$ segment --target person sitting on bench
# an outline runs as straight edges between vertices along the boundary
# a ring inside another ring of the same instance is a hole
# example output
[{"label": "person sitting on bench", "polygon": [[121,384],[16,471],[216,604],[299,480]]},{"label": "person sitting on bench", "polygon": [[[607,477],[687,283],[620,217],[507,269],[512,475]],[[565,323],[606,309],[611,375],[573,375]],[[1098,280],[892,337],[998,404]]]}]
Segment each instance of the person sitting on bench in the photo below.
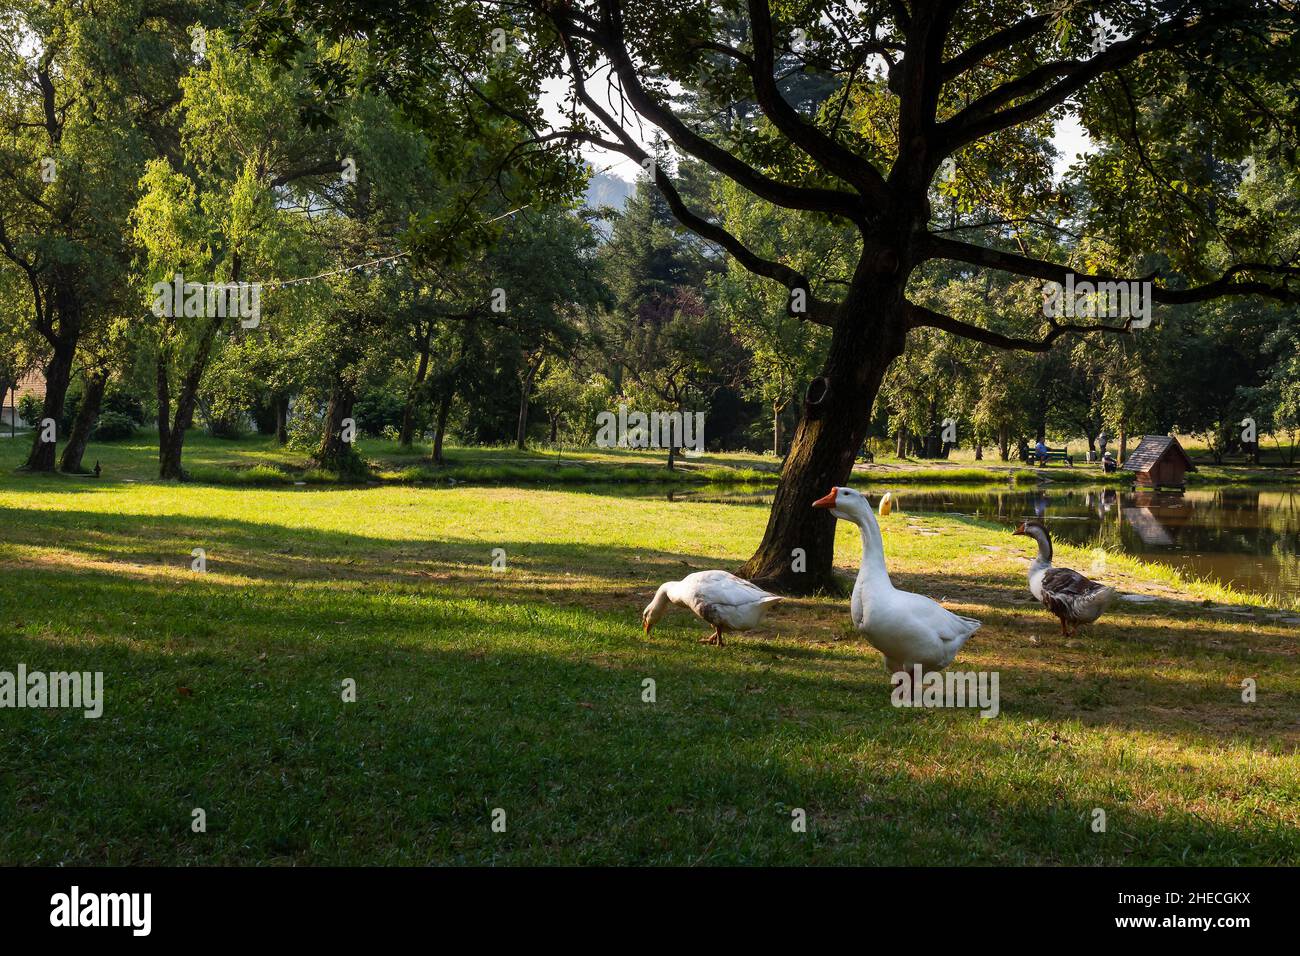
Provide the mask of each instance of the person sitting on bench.
[{"label": "person sitting on bench", "polygon": [[1045,443],[1045,437],[1040,437],[1037,441],[1033,451],[1032,458],[1041,467],[1045,467],[1048,462],[1055,460],[1061,461],[1072,467],[1073,461],[1066,448],[1055,450],[1049,448]]}]

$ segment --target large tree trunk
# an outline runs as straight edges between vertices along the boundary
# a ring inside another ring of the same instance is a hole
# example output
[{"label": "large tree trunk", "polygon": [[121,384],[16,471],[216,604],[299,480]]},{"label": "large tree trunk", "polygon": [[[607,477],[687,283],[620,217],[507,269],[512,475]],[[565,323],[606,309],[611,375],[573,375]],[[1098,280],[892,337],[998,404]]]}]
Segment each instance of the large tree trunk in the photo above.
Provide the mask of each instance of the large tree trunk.
[{"label": "large tree trunk", "polygon": [[94,370],[86,376],[85,387],[79,408],[61,458],[59,466],[60,470],[66,473],[85,473],[82,461],[91,433],[98,419],[108,377],[107,370]]},{"label": "large tree trunk", "polygon": [[403,413],[403,417],[399,437],[399,446],[403,448],[410,448],[413,443],[414,433],[414,423],[416,407],[416,385],[414,384],[408,394]]},{"label": "large tree trunk", "polygon": [[61,336],[55,341],[50,359],[45,368],[45,396],[40,419],[33,424],[33,446],[22,469],[37,472],[52,472],[55,467],[57,441],[43,441],[44,429],[41,425],[47,418],[59,423],[63,415],[75,352],[76,336]]},{"label": "large tree trunk", "polygon": [[157,357],[156,374],[157,424],[159,439],[159,456],[160,468],[169,442],[170,420],[171,409],[169,381],[166,355],[161,346]]},{"label": "large tree trunk", "polygon": [[275,414],[275,432],[278,444],[286,445],[288,441],[287,425],[288,421],[289,399],[287,395],[277,395],[273,397]]},{"label": "large tree trunk", "polygon": [[[811,382],[776,493],[763,541],[739,573],[761,585],[781,592],[804,594],[837,589],[832,573],[836,519],[824,510],[810,508],[813,501],[849,480],[856,453],[868,431],[873,403],[887,368],[903,349],[906,331],[901,285],[890,288],[866,288],[851,296],[844,306],[846,317],[836,324],[822,376]],[[807,564],[803,571],[795,571],[796,549],[801,549]]]},{"label": "large tree trunk", "polygon": [[420,394],[427,375],[430,353],[430,345],[432,333],[432,321],[430,321],[429,330],[423,337],[416,374],[407,396],[399,439],[399,443],[402,448],[409,448],[413,441],[414,420]]},{"label": "large tree trunk", "polygon": [[[175,416],[165,440],[160,429],[160,477],[164,479],[181,480],[185,477],[182,465],[182,454],[186,431],[191,427],[199,388],[211,356],[217,336],[226,319],[218,315],[209,318],[202,330],[198,348],[181,383],[181,390],[177,399]],[[231,282],[239,282],[242,271],[241,258],[237,252],[232,258]]]},{"label": "large tree trunk", "polygon": [[344,440],[344,421],[352,417],[356,396],[355,384],[346,377],[337,377],[332,388],[326,414],[321,445],[315,457],[316,463],[321,467],[343,474],[353,473],[358,470],[359,461],[352,444]]},{"label": "large tree trunk", "polygon": [[525,450],[529,405],[529,400],[533,382],[541,364],[542,356],[540,351],[534,355],[528,357],[525,373],[521,380],[521,392],[517,426],[516,446],[518,450]]},{"label": "large tree trunk", "polygon": [[1010,457],[1010,428],[1006,425],[999,426],[998,437],[998,449],[1001,462],[1007,462]]},{"label": "large tree trunk", "polygon": [[183,446],[187,431],[192,425],[199,387],[210,358],[217,334],[225,318],[214,317],[207,320],[198,349],[182,382],[176,405],[175,415],[165,441],[160,432],[160,477],[164,479],[181,480],[185,477],[182,462]]},{"label": "large tree trunk", "polygon": [[435,438],[433,452],[433,458],[434,464],[444,464],[443,449],[447,422],[454,394],[454,387],[449,383],[441,398],[437,416]]}]

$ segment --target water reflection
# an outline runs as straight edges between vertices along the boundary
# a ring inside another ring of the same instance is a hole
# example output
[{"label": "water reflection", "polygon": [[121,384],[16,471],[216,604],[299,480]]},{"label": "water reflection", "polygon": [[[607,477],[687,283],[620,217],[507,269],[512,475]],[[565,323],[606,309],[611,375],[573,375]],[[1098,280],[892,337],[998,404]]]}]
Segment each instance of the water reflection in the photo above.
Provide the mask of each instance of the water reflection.
[{"label": "water reflection", "polygon": [[[973,516],[1010,525],[1033,516],[1045,522],[1056,539],[1087,547],[1099,546],[1157,560],[1199,577],[1210,577],[1248,590],[1294,596],[1300,593],[1300,490],[1232,487],[1189,490],[1182,494],[1095,487],[1079,488],[1054,487],[1033,489],[975,488],[966,489],[892,488],[896,509],[917,514],[951,514]],[[764,505],[771,502],[771,492],[705,491],[670,492],[669,500]],[[866,489],[873,497],[887,489]]]}]

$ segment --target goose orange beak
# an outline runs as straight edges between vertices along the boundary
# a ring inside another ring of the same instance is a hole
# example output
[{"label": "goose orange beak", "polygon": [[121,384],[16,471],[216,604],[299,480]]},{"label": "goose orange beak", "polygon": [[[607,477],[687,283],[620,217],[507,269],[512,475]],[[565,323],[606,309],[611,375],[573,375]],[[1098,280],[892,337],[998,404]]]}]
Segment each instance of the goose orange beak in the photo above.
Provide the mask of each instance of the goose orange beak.
[{"label": "goose orange beak", "polygon": [[1018,526],[1014,532],[1013,530],[1013,535],[1025,535],[1025,525],[1022,521]]},{"label": "goose orange beak", "polygon": [[833,487],[827,495],[811,503],[813,508],[824,508],[828,509],[834,507],[836,502],[837,488]]}]

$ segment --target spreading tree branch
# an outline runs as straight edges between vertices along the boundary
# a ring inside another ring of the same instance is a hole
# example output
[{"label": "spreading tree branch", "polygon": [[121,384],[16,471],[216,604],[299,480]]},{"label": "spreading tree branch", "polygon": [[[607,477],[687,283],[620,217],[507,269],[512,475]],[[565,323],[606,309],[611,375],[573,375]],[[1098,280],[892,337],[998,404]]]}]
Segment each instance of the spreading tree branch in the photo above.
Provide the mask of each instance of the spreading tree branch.
[{"label": "spreading tree branch", "polygon": [[[1152,282],[1151,294],[1153,302],[1174,305],[1207,301],[1229,295],[1261,295],[1285,302],[1300,301],[1300,287],[1292,286],[1289,280],[1300,278],[1300,267],[1256,262],[1236,263],[1211,282],[1182,289],[1174,289],[1154,284],[1158,274],[1140,277],[1124,277],[1078,273],[1064,265],[948,238],[929,236],[926,243],[927,258],[947,259],[991,268],[1016,275],[1064,284],[1071,275],[1075,282],[1112,283]],[[1268,275],[1281,281],[1269,282],[1258,278],[1241,280],[1240,276],[1253,273]]]},{"label": "spreading tree branch", "polygon": [[[817,324],[832,326],[837,318],[838,306],[814,297],[808,278],[793,268],[759,256],[725,228],[696,213],[687,206],[659,163],[652,163],[654,180],[674,216],[682,225],[726,250],[750,272],[779,282],[791,290],[804,290],[807,311],[798,315]],[[585,130],[574,129],[550,136],[564,136],[594,144],[629,157],[644,167],[650,155],[588,90],[576,54],[571,46],[566,46],[575,96],[618,141],[611,141]]]},{"label": "spreading tree branch", "polygon": [[771,14],[767,0],[748,0],[754,51],[750,74],[758,105],[771,122],[793,143],[835,176],[852,185],[877,209],[885,204],[886,185],[883,177],[871,164],[804,119],[782,96],[774,79],[775,55]]},{"label": "spreading tree branch", "polygon": [[1031,38],[1052,22],[1052,17],[1049,13],[1025,18],[975,43],[943,64],[942,71],[944,80],[950,80],[973,68],[989,57]]},{"label": "spreading tree branch", "polygon": [[942,153],[947,154],[992,133],[1020,125],[1044,114],[1063,103],[1101,75],[1121,69],[1148,53],[1187,46],[1227,26],[1239,17],[1239,12],[1227,9],[1202,17],[1193,24],[1180,17],[1136,32],[1131,37],[1115,42],[1090,59],[1051,61],[994,88],[936,127],[936,137]]},{"label": "spreading tree branch", "polygon": [[992,330],[968,323],[910,302],[905,302],[909,328],[927,327],[936,328],[972,340],[1004,349],[1034,352],[1045,352],[1051,349],[1057,339],[1066,335],[1080,335],[1095,332],[1130,334],[1129,322],[1122,326],[1100,324],[1082,325],[1058,323],[1051,319],[1047,319],[1048,330],[1041,338],[1033,339],[1005,335]]},{"label": "spreading tree branch", "polygon": [[[769,177],[695,131],[647,91],[641,81],[623,35],[619,0],[601,0],[602,20],[593,44],[608,61],[621,86],[620,93],[638,114],[658,126],[683,151],[703,161],[759,197],[781,207],[820,212],[845,218],[864,226],[867,210],[860,195],[849,191],[795,186]],[[576,33],[565,9],[557,8],[549,14],[571,55],[576,49]],[[601,121],[616,135],[625,128],[605,110]],[[582,73],[573,71],[574,84],[581,83]],[[571,71],[577,59],[570,56]]]}]

